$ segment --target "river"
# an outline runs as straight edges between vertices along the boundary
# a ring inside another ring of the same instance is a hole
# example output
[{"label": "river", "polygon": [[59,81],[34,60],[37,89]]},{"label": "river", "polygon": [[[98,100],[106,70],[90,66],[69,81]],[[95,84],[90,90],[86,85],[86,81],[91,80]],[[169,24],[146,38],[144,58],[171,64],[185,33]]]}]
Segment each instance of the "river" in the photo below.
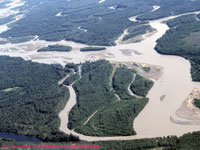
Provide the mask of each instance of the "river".
[{"label": "river", "polygon": [[[106,47],[106,51],[92,52],[79,52],[80,48],[87,45],[68,41],[48,42],[37,39],[22,43],[16,44],[8,44],[0,45],[0,55],[18,56],[38,62],[45,63],[59,63],[64,64],[68,62],[73,62],[77,63],[89,60],[107,59],[107,60],[119,62],[137,62],[150,64],[160,66],[163,68],[163,76],[157,81],[155,83],[153,87],[148,94],[149,102],[135,120],[134,123],[134,127],[137,133],[137,136],[113,137],[92,137],[79,134],[69,130],[66,125],[68,121],[68,117],[67,115],[76,101],[76,96],[73,88],[69,86],[71,96],[64,110],[60,113],[61,121],[61,130],[68,134],[72,133],[79,136],[83,140],[91,141],[108,140],[124,140],[162,136],[175,135],[180,136],[188,132],[200,130],[200,126],[196,125],[183,125],[175,124],[170,121],[170,117],[181,105],[193,89],[195,85],[192,81],[190,71],[191,66],[188,60],[181,57],[175,56],[159,55],[154,49],[156,44],[156,40],[164,35],[167,30],[169,29],[167,25],[161,22],[178,16],[173,16],[171,17],[150,21],[149,24],[158,31],[152,36],[147,38],[141,42],[128,44],[117,44],[117,46]],[[67,53],[53,52],[46,52],[38,53],[37,49],[50,44],[60,44],[72,46],[73,50]],[[140,56],[134,53],[128,56],[122,54],[122,49],[130,49],[141,54]],[[160,96],[166,95],[164,100],[160,102]]]}]

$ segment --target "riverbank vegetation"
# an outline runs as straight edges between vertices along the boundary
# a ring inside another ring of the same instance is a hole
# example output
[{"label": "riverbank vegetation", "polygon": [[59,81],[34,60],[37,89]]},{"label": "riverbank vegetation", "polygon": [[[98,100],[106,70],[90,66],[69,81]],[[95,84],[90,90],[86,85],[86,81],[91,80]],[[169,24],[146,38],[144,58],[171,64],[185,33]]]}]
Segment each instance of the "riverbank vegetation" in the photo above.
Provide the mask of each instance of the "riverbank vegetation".
[{"label": "riverbank vegetation", "polygon": [[69,97],[69,91],[66,87],[58,85],[58,81],[62,78],[67,74],[69,70],[65,70],[61,65],[48,65],[44,64],[34,63],[30,61],[26,61],[20,58],[13,58],[5,56],[0,56],[0,74],[1,78],[0,83],[0,123],[0,132],[8,132],[31,136],[36,137],[44,141],[67,141],[74,138],[67,135],[62,132],[60,132],[58,128],[60,124],[60,121],[58,117],[58,113],[63,109]]},{"label": "riverbank vegetation", "polygon": [[200,9],[200,1],[194,1],[182,0],[182,2],[180,5],[179,0],[175,0],[171,1],[172,0],[168,0],[166,1],[157,1],[155,5],[161,7],[158,10],[145,13],[138,15],[137,19],[142,21],[153,20],[170,16],[175,15],[177,15],[190,12],[199,11]]},{"label": "riverbank vegetation", "polygon": [[128,28],[128,34],[124,36],[123,41],[126,41],[140,35],[142,35],[148,32],[152,32],[153,30],[150,25],[143,24],[141,25],[140,23],[139,25],[135,25]]},{"label": "riverbank vegetation", "polygon": [[[74,88],[76,92],[77,96],[77,103],[71,111],[69,115],[69,122],[68,126],[72,129],[75,129],[75,131],[85,135],[96,136],[119,136],[132,135],[136,134],[133,128],[133,121],[134,119],[144,107],[149,100],[146,98],[137,98],[133,96],[132,97],[128,91],[128,88],[131,83],[136,72],[137,71],[129,69],[125,66],[121,66],[117,67],[112,78],[112,71],[114,67],[111,64],[104,60],[102,60],[95,62],[87,62],[82,65],[82,78],[74,84]],[[115,94],[119,95],[120,99],[119,101],[116,97]]]},{"label": "riverbank vegetation", "polygon": [[136,133],[133,127],[133,120],[144,107],[148,101],[148,99],[147,98],[141,99],[131,98],[133,99],[117,101],[105,106],[98,111],[89,121],[86,125],[82,125],[81,127],[76,128],[75,132],[76,131],[85,135],[96,136],[122,136],[135,135]]},{"label": "riverbank vegetation", "polygon": [[50,142],[46,143],[42,142],[39,143],[15,142],[6,139],[0,140],[0,145],[35,145],[40,146],[38,145],[54,146],[52,145],[59,146],[70,145],[75,146],[73,145],[83,146],[81,145],[90,146],[99,146],[99,150],[154,150],[198,150],[199,146],[200,132],[195,132],[191,133],[185,134],[184,135],[180,137],[172,136],[154,138],[144,139],[117,141],[109,141],[89,142],[61,142],[55,143]]},{"label": "riverbank vegetation", "polygon": [[139,75],[136,75],[136,77],[134,81],[131,85],[130,87],[133,93],[139,96],[141,96],[145,97],[148,93],[148,92],[152,87],[154,83],[153,81],[146,79],[143,77]]},{"label": "riverbank vegetation", "polygon": [[110,91],[109,80],[109,76],[111,75],[112,71],[112,65],[108,62],[104,60],[99,60],[101,61],[91,62],[87,62],[82,65],[82,78],[76,82],[73,86],[74,89],[77,95],[77,103],[72,109],[70,112],[69,117],[69,121],[68,126],[71,130],[82,124],[87,120],[89,116],[93,114],[96,110],[111,102],[115,100],[114,92]]},{"label": "riverbank vegetation", "polygon": [[78,79],[80,78],[80,77],[79,73],[76,73],[71,75],[62,83],[65,85],[70,85]]},{"label": "riverbank vegetation", "polygon": [[133,79],[134,73],[136,73],[136,71],[135,70],[131,70],[127,68],[124,66],[125,67],[121,67],[117,68],[113,77],[113,88],[116,94],[119,95],[120,99],[125,100],[131,99],[135,97],[133,97],[129,94],[128,89],[129,83],[130,85]]},{"label": "riverbank vegetation", "polygon": [[42,48],[38,50],[37,51],[37,52],[41,52],[54,51],[64,52],[68,52],[72,50],[72,47],[68,46],[54,45],[50,45],[47,47]]},{"label": "riverbank vegetation", "polygon": [[81,48],[80,51],[84,52],[91,51],[101,51],[107,49],[104,47],[83,47],[85,48]]},{"label": "riverbank vegetation", "polygon": [[74,72],[78,72],[79,70],[79,65],[81,64],[68,63],[67,63],[64,68],[66,70],[72,70],[73,68]]},{"label": "riverbank vegetation", "polygon": [[[143,21],[155,19],[188,12],[200,10],[200,1],[193,1],[183,0],[181,4],[180,4],[179,0],[168,1],[142,0],[134,0],[136,1],[128,0],[125,1],[121,0],[116,1],[112,0],[106,1],[100,4],[96,1],[92,0],[87,0],[87,2],[78,0],[76,1],[69,1],[61,0],[59,1],[45,0],[45,3],[41,0],[29,1],[31,0],[24,0],[26,3],[26,5],[19,7],[19,11],[24,12],[28,11],[24,17],[24,18],[9,25],[9,30],[1,34],[1,37],[8,39],[7,43],[8,42],[13,39],[19,39],[16,41],[20,42],[20,38],[25,37],[32,37],[38,35],[40,40],[55,41],[66,40],[73,41],[90,45],[96,45],[107,46],[114,45],[117,38],[123,33],[125,29],[136,26],[134,22],[127,19],[133,16],[137,16],[140,21],[136,21],[139,25],[144,25]],[[2,23],[6,22],[7,23],[11,20],[15,20],[16,15],[12,15],[12,17],[6,17]],[[127,36],[126,39],[140,33],[134,32],[133,31],[132,35]],[[160,9],[153,11],[153,6],[160,6]],[[141,26],[140,31],[143,34],[145,30]],[[80,30],[80,26],[83,30]],[[111,7],[115,9],[111,9]]]},{"label": "riverbank vegetation", "polygon": [[[174,19],[169,21],[170,23],[168,24],[172,24],[172,22],[174,22],[172,26],[177,26],[173,28],[172,28],[166,32],[164,36],[157,40],[156,51],[159,53],[169,55],[177,55],[185,58],[189,60],[191,64],[191,70],[192,80],[195,81],[200,81],[200,46],[199,42],[200,30],[200,21],[196,20],[192,22],[190,18],[194,17],[190,15],[191,16],[186,16],[179,18]],[[182,19],[182,18],[186,18],[186,20],[181,25]],[[189,18],[187,23],[187,18]]]},{"label": "riverbank vegetation", "polygon": [[196,107],[200,108],[200,99],[194,99],[194,102],[193,102]]}]

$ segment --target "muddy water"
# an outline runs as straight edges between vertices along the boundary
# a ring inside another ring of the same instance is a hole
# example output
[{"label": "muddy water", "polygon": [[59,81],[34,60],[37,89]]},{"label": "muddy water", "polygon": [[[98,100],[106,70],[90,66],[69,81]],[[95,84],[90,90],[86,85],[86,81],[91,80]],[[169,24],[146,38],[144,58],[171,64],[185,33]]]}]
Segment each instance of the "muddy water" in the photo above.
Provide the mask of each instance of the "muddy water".
[{"label": "muddy water", "polygon": [[[180,107],[182,103],[187,97],[192,90],[197,84],[192,83],[190,72],[190,65],[189,61],[177,56],[167,56],[158,54],[154,49],[157,39],[161,37],[168,29],[167,25],[160,23],[163,21],[174,17],[168,17],[168,18],[152,21],[150,21],[150,25],[158,31],[152,36],[138,43],[130,44],[118,44],[117,46],[107,47],[107,51],[93,52],[80,52],[79,49],[87,45],[66,41],[52,42],[42,41],[38,39],[23,43],[15,44],[8,44],[0,45],[0,55],[18,56],[35,61],[45,63],[59,63],[64,64],[67,62],[73,62],[77,63],[86,61],[87,60],[91,60],[106,59],[111,61],[138,62],[155,65],[163,67],[163,75],[155,84],[148,94],[150,101],[134,121],[134,127],[137,133],[137,136],[119,137],[92,137],[81,135],[72,131],[67,128],[68,114],[73,106],[76,102],[76,96],[73,88],[69,85],[70,94],[70,98],[64,110],[59,115],[61,119],[61,123],[60,130],[68,134],[72,133],[79,136],[83,140],[93,141],[104,140],[122,140],[151,137],[173,135],[181,135],[187,132],[192,131],[200,130],[200,126],[190,125],[181,125],[175,124],[170,121],[170,116]],[[37,49],[50,44],[59,44],[72,46],[73,50],[70,52],[50,52],[38,53]],[[129,56],[121,54],[123,49],[130,49],[142,54],[138,55],[133,53]],[[166,95],[164,100],[160,102],[160,96]]]},{"label": "muddy water", "polygon": [[[148,63],[149,64],[163,66],[163,76],[158,80],[150,91],[148,96],[150,100],[142,112],[137,117],[134,122],[134,127],[137,133],[137,136],[117,137],[90,137],[78,134],[73,131],[70,132],[77,135],[82,139],[90,141],[103,140],[122,140],[131,139],[152,137],[172,135],[177,135],[179,136],[183,134],[191,131],[200,130],[200,126],[192,125],[183,125],[175,124],[171,122],[170,117],[181,105],[184,100],[185,100],[192,90],[194,86],[194,84],[191,79],[190,70],[190,65],[189,61],[183,58],[175,56],[171,56],[161,55],[157,53],[154,49],[156,44],[156,40],[162,36],[168,29],[166,25],[161,23],[164,19],[163,20],[153,21],[149,24],[158,31],[157,33],[145,40],[141,42],[133,44],[120,45],[113,47],[107,47],[107,53],[113,53],[114,57],[108,58],[108,60],[117,61],[127,61]],[[143,55],[138,55],[126,56],[122,55],[120,49],[133,49],[139,52]],[[165,99],[162,102],[159,98],[164,95],[166,95]]]}]

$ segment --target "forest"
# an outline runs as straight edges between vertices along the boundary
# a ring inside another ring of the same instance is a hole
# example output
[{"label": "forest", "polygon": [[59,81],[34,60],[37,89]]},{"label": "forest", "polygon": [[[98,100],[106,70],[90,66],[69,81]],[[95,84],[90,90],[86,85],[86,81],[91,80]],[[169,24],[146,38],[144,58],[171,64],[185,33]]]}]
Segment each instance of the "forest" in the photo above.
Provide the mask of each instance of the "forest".
[{"label": "forest", "polygon": [[78,79],[80,78],[80,77],[79,73],[77,73],[70,75],[63,83],[64,85],[68,85],[69,86],[70,85]]},{"label": "forest", "polygon": [[6,139],[0,139],[0,145],[38,145],[36,146],[43,145],[47,145],[51,146],[56,145],[54,146],[73,145],[79,145],[94,146],[98,146],[99,144],[99,150],[199,150],[200,142],[199,144],[200,136],[200,132],[195,132],[191,133],[187,133],[180,137],[173,136],[161,137],[145,139],[130,140],[124,141],[109,141],[89,142],[59,142],[55,143],[51,142],[45,143],[46,142],[34,143],[25,143],[27,142],[19,143],[13,142],[12,140]]},{"label": "forest", "polygon": [[83,47],[85,48],[81,48],[80,51],[84,52],[91,51],[101,51],[107,49],[104,47]]},{"label": "forest", "polygon": [[[0,123],[0,132],[8,132],[31,136],[36,137],[44,141],[68,141],[74,137],[65,134],[58,129],[60,122],[58,117],[58,113],[63,109],[69,97],[69,91],[66,87],[58,85],[58,81],[62,78],[69,73],[69,70],[64,68],[60,65],[49,65],[34,63],[30,61],[26,61],[21,58],[13,58],[6,56],[0,56],[0,74],[1,78],[0,83]],[[76,137],[74,139],[78,140]]]},{"label": "forest", "polygon": [[136,77],[134,81],[131,85],[131,87],[130,87],[133,93],[139,96],[141,96],[145,97],[148,93],[148,91],[152,88],[154,83],[153,82],[153,81],[146,79],[145,79],[141,76],[140,75],[136,75]]},{"label": "forest", "polygon": [[[191,64],[191,70],[192,80],[195,81],[200,81],[200,47],[199,43],[200,27],[200,22],[197,20],[192,19],[194,15],[190,15],[188,16],[182,16],[172,20],[170,20],[166,23],[173,27],[169,29],[164,36],[157,40],[156,51],[159,53],[169,55],[175,55],[183,57],[189,60]],[[182,20],[185,18],[184,23]]]},{"label": "forest", "polygon": [[[27,4],[15,9],[23,12],[29,10],[25,17],[20,20],[9,25],[10,30],[7,31],[1,34],[1,38],[7,38],[9,43],[13,41],[17,42],[28,41],[32,37],[38,35],[40,40],[55,41],[66,40],[73,41],[90,45],[108,46],[115,45],[115,40],[123,33],[125,29],[131,30],[131,28],[136,26],[135,22],[136,23],[142,26],[145,22],[144,21],[170,16],[188,12],[200,10],[200,1],[193,1],[183,0],[181,4],[179,0],[167,0],[163,1],[153,0],[117,0],[119,1],[112,0],[106,1],[103,3],[99,4],[97,0],[89,0],[85,1],[79,0],[68,1],[64,0],[55,1],[47,0],[43,0],[41,4],[41,0],[24,0]],[[146,26],[140,28],[138,32],[134,32],[129,36],[124,39],[127,39],[136,35],[140,33],[145,33],[147,28]],[[0,25],[14,20],[15,15],[4,18],[4,19],[0,21]],[[140,21],[134,22],[130,21],[128,18],[134,16],[139,16],[136,18]],[[160,9],[153,11],[153,6],[160,6]],[[80,27],[86,30],[86,32],[78,28]],[[61,16],[57,16],[58,12],[62,14]],[[114,9],[110,9],[111,5]]]},{"label": "forest", "polygon": [[200,1],[194,1],[182,0],[180,4],[180,1],[178,0],[164,0],[162,1],[156,1],[156,6],[160,6],[160,10],[159,8],[158,10],[145,13],[138,15],[137,19],[142,21],[153,20],[170,16],[177,15],[190,12],[199,11],[200,9]]},{"label": "forest", "polygon": [[48,47],[44,47],[38,50],[37,51],[37,52],[41,52],[54,51],[64,52],[68,52],[72,50],[72,47],[68,46],[54,45],[49,45]]},{"label": "forest", "polygon": [[138,25],[130,26],[128,29],[128,33],[130,33],[126,35],[123,39],[123,41],[125,41],[135,37],[139,35],[145,34],[145,33],[153,31],[153,30],[150,25],[141,24],[143,25],[140,24]]},{"label": "forest", "polygon": [[110,91],[109,80],[109,76],[111,75],[112,71],[112,65],[108,63],[109,62],[102,60],[100,60],[92,63],[88,62],[85,62],[82,66],[82,78],[76,82],[73,86],[74,89],[77,95],[77,103],[72,109],[70,112],[69,116],[69,120],[68,127],[71,129],[73,129],[80,125],[84,123],[90,115],[91,115],[98,109],[109,103],[113,102],[115,99],[114,93]]},{"label": "forest", "polygon": [[199,108],[200,108],[200,99],[194,99],[194,105]]},{"label": "forest", "polygon": [[133,79],[133,74],[137,72],[134,70],[126,69],[128,68],[124,66],[122,67],[117,68],[113,77],[113,88],[116,94],[119,95],[119,96],[121,100],[126,100],[133,99],[136,97],[131,96],[128,91],[128,87],[131,83]]},{"label": "forest", "polygon": [[[108,62],[104,60],[100,60],[95,62],[87,62],[82,65],[82,78],[76,82],[73,86],[77,95],[77,104],[74,106],[69,115],[69,122],[68,127],[75,130],[75,131],[85,135],[102,136],[119,136],[132,135],[136,134],[133,128],[133,120],[144,107],[149,100],[146,98],[137,98],[130,95],[128,91],[128,87],[131,83],[136,72],[135,70],[130,70],[125,66],[117,67],[117,68],[112,77],[113,66]],[[120,100],[116,98],[115,94],[119,95]],[[93,116],[88,120],[87,120],[92,114]],[[148,89],[144,89],[145,92]]]}]

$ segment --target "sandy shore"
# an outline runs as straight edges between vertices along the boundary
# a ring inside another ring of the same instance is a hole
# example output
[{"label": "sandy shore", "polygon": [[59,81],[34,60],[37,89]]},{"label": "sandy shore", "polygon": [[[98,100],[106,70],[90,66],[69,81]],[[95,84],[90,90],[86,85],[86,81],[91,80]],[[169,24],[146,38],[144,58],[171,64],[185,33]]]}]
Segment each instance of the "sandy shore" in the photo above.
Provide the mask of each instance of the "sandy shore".
[{"label": "sandy shore", "polygon": [[196,97],[196,99],[200,99],[200,89],[194,88],[190,95],[187,98],[183,103],[179,109],[175,112],[176,113],[172,115],[171,118],[174,124],[175,123],[179,124],[194,125],[200,125],[200,109],[196,107],[193,103],[193,101]]}]

